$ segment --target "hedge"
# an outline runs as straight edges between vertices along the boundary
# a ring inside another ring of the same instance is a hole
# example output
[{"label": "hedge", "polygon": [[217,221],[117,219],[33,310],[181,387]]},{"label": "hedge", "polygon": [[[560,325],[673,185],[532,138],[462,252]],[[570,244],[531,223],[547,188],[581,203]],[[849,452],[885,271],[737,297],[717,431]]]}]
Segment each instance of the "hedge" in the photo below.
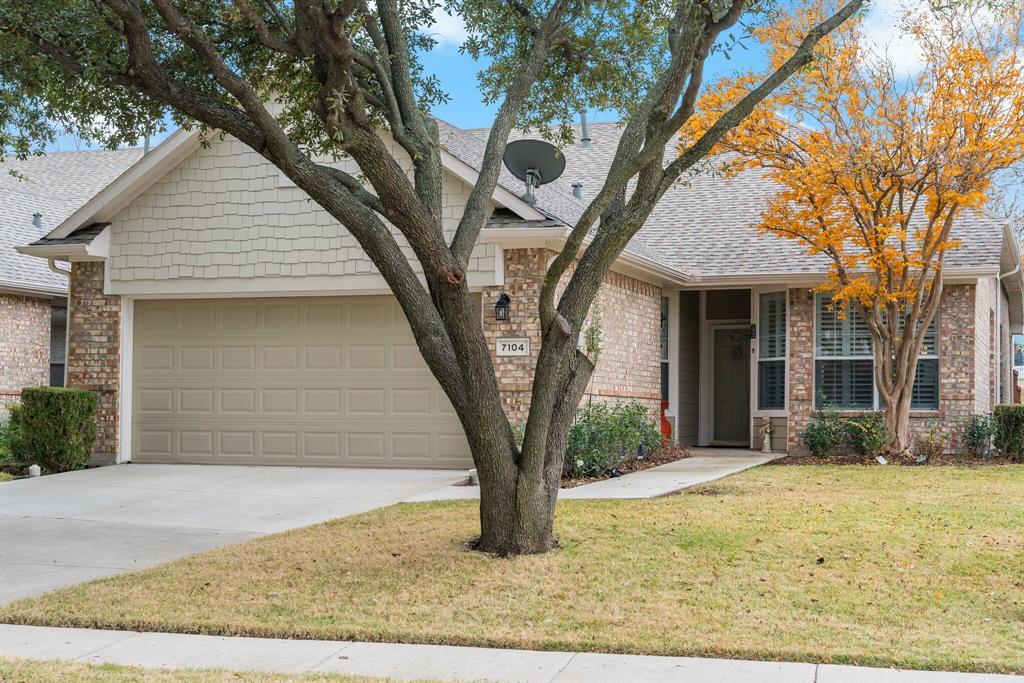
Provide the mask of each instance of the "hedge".
[{"label": "hedge", "polygon": [[32,387],[21,390],[21,406],[12,417],[16,422],[13,432],[14,441],[9,446],[19,460],[38,464],[46,472],[60,472],[82,469],[87,465],[97,437],[97,427],[96,416],[98,400],[95,394],[87,390],[55,387]]},{"label": "hedge", "polygon": [[1011,457],[1018,462],[1024,462],[1024,404],[998,404],[993,411],[993,418],[995,422],[995,446],[1002,453]]}]

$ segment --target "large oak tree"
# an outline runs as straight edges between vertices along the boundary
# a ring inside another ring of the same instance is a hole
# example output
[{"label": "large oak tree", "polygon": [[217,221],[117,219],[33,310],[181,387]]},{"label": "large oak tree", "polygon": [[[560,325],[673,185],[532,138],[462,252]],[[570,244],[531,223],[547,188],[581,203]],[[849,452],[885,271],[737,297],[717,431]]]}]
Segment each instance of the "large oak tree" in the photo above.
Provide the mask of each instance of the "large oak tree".
[{"label": "large oak tree", "polygon": [[[423,0],[0,0],[0,136],[4,150],[27,155],[62,128],[110,145],[132,142],[170,113],[177,123],[232,135],[273,163],[356,238],[390,286],[408,319],[424,359],[452,403],[465,430],[481,481],[479,549],[500,554],[542,553],[554,547],[553,517],[567,432],[594,366],[575,341],[606,272],[667,190],[765,97],[812,59],[815,44],[859,9],[865,0],[851,0],[807,30],[788,57],[666,166],[662,151],[693,114],[708,56],[731,45],[730,31],[772,19],[771,0],[448,0],[444,8],[465,20],[471,35],[464,48],[486,65],[480,77],[486,97],[498,105],[476,181],[454,236],[446,237],[441,225],[442,173],[438,128],[429,111],[443,95],[419,57],[434,44],[427,31],[439,3]],[[572,227],[566,246],[548,268],[539,308],[542,333],[524,442],[520,449],[502,407],[496,377],[466,280],[466,266],[487,217],[488,203],[497,183],[504,147],[514,126],[534,126],[559,136],[578,109],[591,105],[622,111],[624,128],[608,177]],[[423,270],[422,282],[389,231],[389,223],[407,240]],[[317,160],[324,155],[345,155],[359,167],[357,176]],[[391,138],[412,161],[409,173],[389,150]],[[574,264],[563,290],[558,283]]]}]

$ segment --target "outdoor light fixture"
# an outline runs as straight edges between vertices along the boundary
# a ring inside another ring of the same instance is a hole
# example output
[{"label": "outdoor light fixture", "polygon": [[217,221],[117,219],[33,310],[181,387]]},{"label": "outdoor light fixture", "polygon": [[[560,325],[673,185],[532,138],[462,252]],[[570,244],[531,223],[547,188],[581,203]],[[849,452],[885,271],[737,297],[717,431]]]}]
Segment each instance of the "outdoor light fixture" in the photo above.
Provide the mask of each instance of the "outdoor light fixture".
[{"label": "outdoor light fixture", "polygon": [[500,321],[506,321],[509,319],[510,301],[510,296],[506,293],[503,292],[500,296],[495,304],[495,320]]}]

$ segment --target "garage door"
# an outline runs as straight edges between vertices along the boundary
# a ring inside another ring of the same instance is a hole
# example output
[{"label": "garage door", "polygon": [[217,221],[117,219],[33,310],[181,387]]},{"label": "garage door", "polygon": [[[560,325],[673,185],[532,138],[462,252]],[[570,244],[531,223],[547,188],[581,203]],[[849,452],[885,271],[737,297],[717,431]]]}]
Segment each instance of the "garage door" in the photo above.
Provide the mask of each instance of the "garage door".
[{"label": "garage door", "polygon": [[449,401],[424,364],[403,314],[393,296],[137,301],[135,305],[133,391],[133,460],[139,462],[391,467],[460,468],[472,466],[467,442]]}]

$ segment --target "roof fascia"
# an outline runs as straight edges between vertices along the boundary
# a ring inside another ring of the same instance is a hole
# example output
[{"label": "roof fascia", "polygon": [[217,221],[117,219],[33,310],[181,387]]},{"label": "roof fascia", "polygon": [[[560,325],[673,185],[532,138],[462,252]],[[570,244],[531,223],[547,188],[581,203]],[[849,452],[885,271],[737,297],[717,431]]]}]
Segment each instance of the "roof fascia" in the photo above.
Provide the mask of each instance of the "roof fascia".
[{"label": "roof fascia", "polygon": [[14,247],[17,252],[26,255],[49,259],[53,259],[72,262],[93,261],[103,261],[108,258],[110,245],[110,227],[106,225],[89,243],[49,244],[33,244]]},{"label": "roof fascia", "polygon": [[0,280],[0,292],[32,297],[45,298],[57,297],[66,298],[68,294],[67,288],[63,288],[43,285],[32,285],[25,283],[13,281]]},{"label": "roof fascia", "polygon": [[[525,220],[543,220],[548,218],[524,200],[500,185],[496,185],[493,194],[493,199],[502,206],[511,210]],[[442,149],[441,154],[442,166],[447,170],[471,187],[476,184],[479,174],[478,170],[460,160],[446,150]]]},{"label": "roof fascia", "polygon": [[110,222],[116,214],[200,147],[199,132],[179,129],[149,153],[145,155],[70,216],[45,237],[52,238],[64,238],[85,225],[98,222]]}]

